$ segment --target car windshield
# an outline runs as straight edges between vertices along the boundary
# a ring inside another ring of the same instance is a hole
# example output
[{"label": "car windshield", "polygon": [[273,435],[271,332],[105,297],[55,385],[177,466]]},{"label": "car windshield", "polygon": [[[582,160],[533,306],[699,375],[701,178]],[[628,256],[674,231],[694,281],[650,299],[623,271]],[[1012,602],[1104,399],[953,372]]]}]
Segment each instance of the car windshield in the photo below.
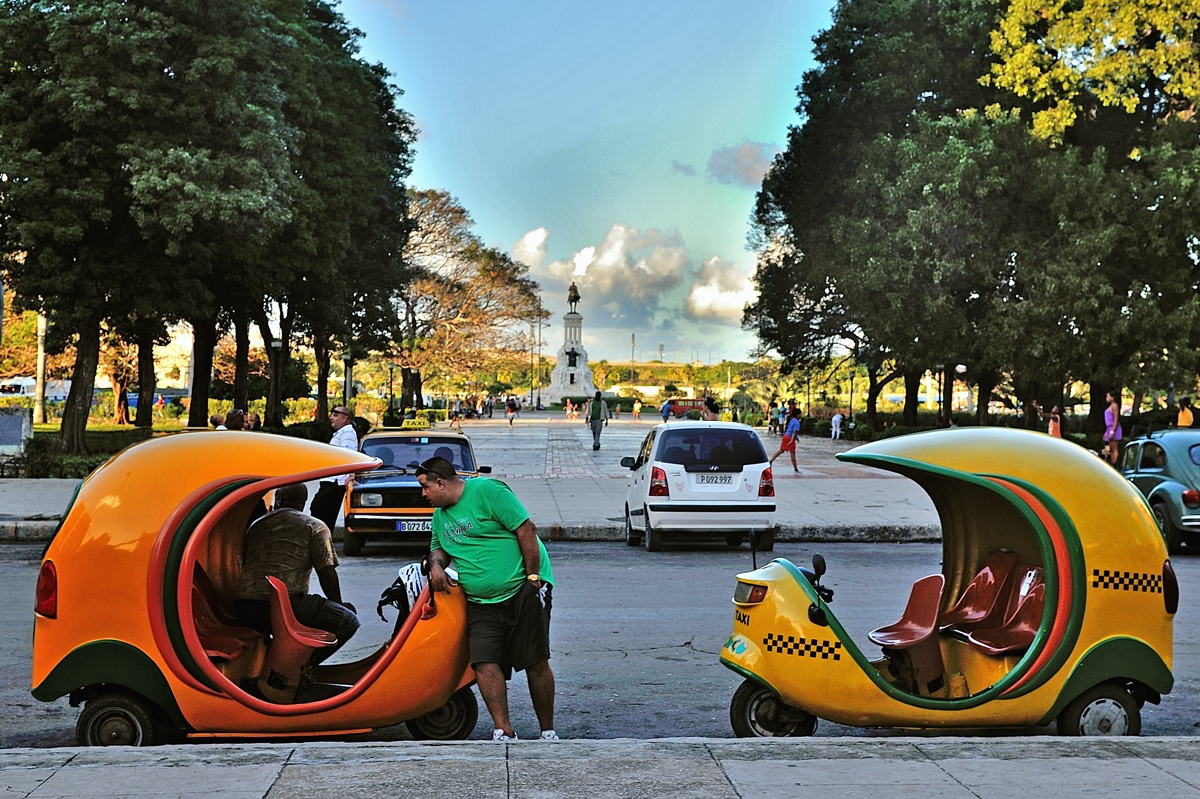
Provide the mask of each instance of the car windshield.
[{"label": "car windshield", "polygon": [[759,438],[752,431],[726,428],[703,428],[699,429],[672,429],[662,433],[659,461],[687,466],[706,465],[742,465],[765,462],[767,457]]},{"label": "car windshield", "polygon": [[475,466],[468,443],[461,439],[448,439],[435,436],[403,436],[371,438],[364,442],[362,449],[365,455],[378,458],[383,462],[382,468],[407,468],[435,456],[440,456],[451,462],[458,471],[475,472]]}]

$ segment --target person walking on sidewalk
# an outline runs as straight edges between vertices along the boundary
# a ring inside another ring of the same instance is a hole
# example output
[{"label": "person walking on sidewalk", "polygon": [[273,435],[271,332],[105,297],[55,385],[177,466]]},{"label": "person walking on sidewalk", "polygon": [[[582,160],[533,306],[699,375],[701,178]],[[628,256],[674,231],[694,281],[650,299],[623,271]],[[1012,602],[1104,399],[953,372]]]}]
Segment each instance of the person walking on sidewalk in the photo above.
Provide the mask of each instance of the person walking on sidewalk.
[{"label": "person walking on sidewalk", "polygon": [[446,569],[453,560],[459,583],[467,597],[467,629],[470,658],[480,692],[494,723],[493,741],[516,740],[509,714],[507,682],[514,671],[525,670],[531,698],[540,724],[542,740],[558,740],[554,727],[555,678],[549,664],[549,631],[554,580],[548,555],[528,514],[506,483],[491,479],[463,480],[447,460],[435,456],[423,462],[415,471],[424,497],[435,509],[432,522],[429,583],[432,591],[448,592],[451,584]]},{"label": "person walking on sidewalk", "polygon": [[[328,479],[321,482],[317,493],[312,500],[310,511],[312,515],[326,524],[333,531],[345,493],[346,474],[339,477]],[[331,411],[330,420],[334,433],[330,441],[331,445],[354,450],[358,450],[358,437],[353,421],[353,414],[347,406],[337,406]]]},{"label": "person walking on sidewalk", "polygon": [[593,399],[589,400],[585,409],[585,416],[591,428],[593,436],[593,452],[600,449],[600,443],[601,429],[608,424],[609,413],[607,403],[602,399],[601,391],[597,390]]},{"label": "person walking on sidewalk", "polygon": [[799,409],[793,409],[781,440],[779,450],[768,460],[772,465],[774,460],[784,452],[789,452],[792,461],[794,472],[798,474],[798,466],[795,453],[796,443],[795,439],[800,435],[800,413]]}]

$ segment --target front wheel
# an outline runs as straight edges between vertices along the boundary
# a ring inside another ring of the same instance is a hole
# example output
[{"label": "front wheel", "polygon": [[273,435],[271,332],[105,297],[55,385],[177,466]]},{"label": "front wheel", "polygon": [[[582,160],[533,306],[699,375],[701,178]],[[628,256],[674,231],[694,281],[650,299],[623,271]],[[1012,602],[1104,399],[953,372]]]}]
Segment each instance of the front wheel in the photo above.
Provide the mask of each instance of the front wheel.
[{"label": "front wheel", "polygon": [[634,531],[631,516],[628,507],[625,508],[625,543],[630,547],[640,547],[642,538],[640,534]]},{"label": "front wheel", "polygon": [[817,717],[800,709],[789,706],[782,702],[776,694],[755,681],[748,679],[735,691],[730,708],[730,720],[736,736],[740,738],[761,737],[805,737],[815,734],[818,722]]},{"label": "front wheel", "polygon": [[108,693],[87,701],[77,723],[76,730],[77,743],[82,746],[153,746],[163,742],[167,737],[156,707],[137,697],[121,693]]},{"label": "front wheel", "polygon": [[762,552],[772,552],[774,548],[774,529],[766,529],[755,533],[756,537],[756,550]]},{"label": "front wheel", "polygon": [[1097,736],[1140,735],[1141,726],[1140,713],[1137,703],[1127,691],[1117,685],[1106,683],[1097,686],[1081,695],[1066,706],[1057,719],[1058,734],[1069,736]]},{"label": "front wheel", "polygon": [[343,554],[347,556],[357,556],[361,554],[365,541],[363,535],[346,531],[344,535],[343,546]]},{"label": "front wheel", "polygon": [[416,740],[465,740],[475,728],[478,718],[478,705],[474,694],[469,686],[456,691],[443,706],[422,716],[407,721],[406,726]]},{"label": "front wheel", "polygon": [[1163,502],[1156,502],[1151,505],[1152,513],[1161,530],[1166,542],[1169,554],[1180,554],[1183,544],[1181,532],[1173,524],[1166,506]]}]

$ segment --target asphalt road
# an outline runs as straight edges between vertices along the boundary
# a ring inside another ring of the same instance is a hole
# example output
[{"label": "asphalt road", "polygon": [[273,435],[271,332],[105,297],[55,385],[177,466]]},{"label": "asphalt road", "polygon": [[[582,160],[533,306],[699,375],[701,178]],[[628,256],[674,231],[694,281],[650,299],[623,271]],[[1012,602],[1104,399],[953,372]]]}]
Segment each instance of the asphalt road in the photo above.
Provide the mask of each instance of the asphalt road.
[{"label": "asphalt road", "polygon": [[[730,599],[736,573],[750,568],[750,551],[708,547],[677,548],[654,554],[616,544],[550,543],[557,581],[552,629],[553,666],[558,680],[558,732],[565,737],[590,738],[696,736],[731,737],[727,705],[741,678],[718,664],[718,654],[732,627]],[[78,711],[69,707],[65,698],[53,703],[38,703],[29,693],[33,597],[40,547],[8,544],[0,552],[0,747],[69,745]],[[817,550],[824,554],[830,567],[825,582],[836,590],[833,611],[870,655],[866,631],[898,619],[914,580],[939,570],[940,547],[930,544],[777,544],[775,555],[806,563]],[[1197,621],[1200,617],[1200,557],[1185,556],[1175,559],[1183,600],[1176,620],[1175,691],[1159,706],[1147,705],[1142,712],[1144,735],[1199,735],[1200,707]],[[366,557],[345,559],[340,570],[344,594],[360,608],[363,627],[338,658],[352,659],[370,651],[387,638],[393,624],[380,622],[373,609],[379,592],[391,583],[398,566],[415,559],[419,553],[381,546]],[[521,737],[536,735],[537,726],[521,674],[511,686],[515,728]],[[817,735],[888,735],[892,732],[858,730],[822,722]],[[402,725],[356,739],[391,740],[409,737]],[[482,706],[475,738],[490,735],[490,725]]]}]

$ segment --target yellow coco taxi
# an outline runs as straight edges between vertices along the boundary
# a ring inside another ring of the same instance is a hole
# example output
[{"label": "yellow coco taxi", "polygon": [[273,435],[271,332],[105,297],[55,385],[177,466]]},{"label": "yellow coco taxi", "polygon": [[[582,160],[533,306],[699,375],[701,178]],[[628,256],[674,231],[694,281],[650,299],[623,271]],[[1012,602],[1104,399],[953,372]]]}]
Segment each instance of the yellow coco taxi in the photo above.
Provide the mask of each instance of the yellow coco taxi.
[{"label": "yellow coco taxi", "polygon": [[819,583],[826,564],[818,555],[811,570],[780,559],[737,578],[733,630],[722,651],[720,662],[747,678],[734,695],[730,719],[738,736],[812,735],[818,718],[860,727],[947,728],[1025,727],[1055,722],[1062,735],[1139,734],[1141,705],[1171,691],[1173,619],[1178,603],[1178,586],[1162,536],[1141,494],[1109,466],[1077,445],[1037,433],[991,427],[930,432],[882,440],[838,456],[843,460],[896,472],[917,482],[933,500],[942,523],[942,570],[915,583],[901,620],[869,633],[883,655],[872,661],[848,635],[828,605],[833,593]]},{"label": "yellow coco taxi", "polygon": [[389,642],[357,662],[317,666],[306,676],[303,669],[314,649],[331,644],[328,634],[295,623],[282,582],[272,595],[272,641],[236,624],[230,611],[248,519],[264,495],[279,486],[376,468],[380,462],[361,453],[297,439],[232,431],[184,434],[151,440],[126,449],[89,476],[82,484],[44,556],[38,579],[33,649],[33,696],[47,702],[68,694],[72,705],[86,703],[76,728],[80,744],[149,744],[181,738],[239,737],[349,734],[405,721],[418,738],[466,738],[478,717],[465,638],[465,599],[458,588],[434,601],[425,589]]}]

